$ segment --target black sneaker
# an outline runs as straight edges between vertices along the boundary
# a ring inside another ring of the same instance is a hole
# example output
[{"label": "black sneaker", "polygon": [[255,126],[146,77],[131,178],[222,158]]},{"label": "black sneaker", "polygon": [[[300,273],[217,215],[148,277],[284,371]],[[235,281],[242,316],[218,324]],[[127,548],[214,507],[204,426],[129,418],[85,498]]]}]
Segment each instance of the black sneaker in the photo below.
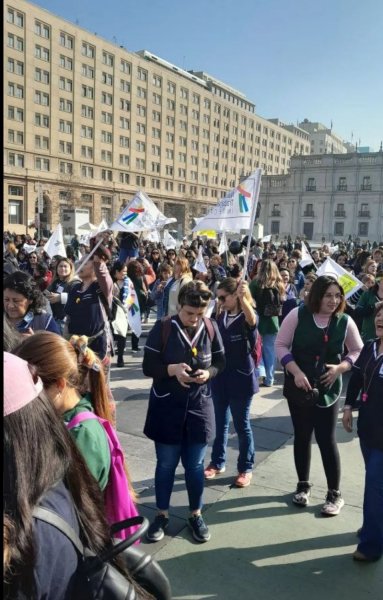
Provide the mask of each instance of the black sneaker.
[{"label": "black sneaker", "polygon": [[117,364],[115,365],[119,368],[121,368],[125,366],[125,364],[123,360],[118,360]]},{"label": "black sneaker", "polygon": [[156,542],[161,540],[164,538],[165,532],[169,524],[169,518],[162,514],[158,514],[155,518],[152,524],[150,525],[146,534],[147,541]]},{"label": "black sneaker", "polygon": [[195,540],[202,543],[206,542],[210,540],[211,535],[201,515],[194,515],[188,519],[188,523],[191,530],[193,536]]}]

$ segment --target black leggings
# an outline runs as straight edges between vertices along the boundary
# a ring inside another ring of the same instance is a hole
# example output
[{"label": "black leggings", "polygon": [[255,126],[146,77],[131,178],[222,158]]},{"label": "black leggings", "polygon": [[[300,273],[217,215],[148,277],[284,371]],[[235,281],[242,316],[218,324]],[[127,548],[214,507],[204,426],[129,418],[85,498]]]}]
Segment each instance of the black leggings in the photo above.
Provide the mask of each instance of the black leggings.
[{"label": "black leggings", "polygon": [[126,343],[126,337],[121,336],[116,334],[114,334],[114,338],[116,342],[117,346],[117,354],[118,360],[119,362],[123,361],[123,357]]},{"label": "black leggings", "polygon": [[321,453],[322,461],[327,481],[328,489],[333,489],[338,490],[340,482],[340,460],[339,453],[336,442],[336,428],[338,413],[338,401],[328,408],[320,408],[316,406],[300,407],[293,405],[288,401],[289,408],[294,428],[294,455],[295,465],[299,481],[309,481],[311,457],[311,443],[313,431],[315,431],[315,436]]}]

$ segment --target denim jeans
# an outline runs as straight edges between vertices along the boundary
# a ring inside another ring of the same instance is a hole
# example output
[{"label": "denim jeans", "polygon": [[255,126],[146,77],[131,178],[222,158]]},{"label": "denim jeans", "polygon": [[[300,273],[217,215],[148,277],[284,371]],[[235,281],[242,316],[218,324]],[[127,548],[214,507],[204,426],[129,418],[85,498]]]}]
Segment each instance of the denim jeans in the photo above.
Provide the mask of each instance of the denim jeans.
[{"label": "denim jeans", "polygon": [[128,258],[134,258],[138,257],[138,249],[129,249],[121,248],[119,252],[118,260],[124,264],[127,259]]},{"label": "denim jeans", "polygon": [[[272,334],[266,334],[262,335],[262,359],[260,367],[264,366],[265,374],[265,381],[266,385],[272,385],[274,381],[274,375],[276,358],[275,351],[275,342],[277,335],[276,333]],[[261,376],[264,369],[260,368]]]},{"label": "denim jeans", "polygon": [[216,437],[213,444],[211,462],[216,468],[220,469],[225,465],[226,457],[226,451],[230,418],[230,413],[232,414],[234,426],[238,436],[239,446],[239,454],[237,463],[238,473],[252,472],[254,466],[255,454],[253,435],[250,423],[249,415],[252,396],[248,397],[241,397],[241,394],[229,394],[222,395],[213,394],[213,399],[215,412],[216,432]]},{"label": "denim jeans", "polygon": [[383,451],[378,449],[368,447],[361,438],[360,443],[361,449],[365,464],[365,485],[363,511],[363,523],[358,550],[370,558],[380,558],[383,554]]},{"label": "denim jeans", "polygon": [[204,485],[204,460],[207,448],[207,444],[191,443],[185,440],[180,444],[166,444],[155,442],[157,461],[155,476],[155,482],[156,502],[158,510],[169,510],[170,499],[174,484],[175,472],[180,459],[185,470],[185,481],[188,495],[190,511],[200,510],[203,504],[202,500]]}]

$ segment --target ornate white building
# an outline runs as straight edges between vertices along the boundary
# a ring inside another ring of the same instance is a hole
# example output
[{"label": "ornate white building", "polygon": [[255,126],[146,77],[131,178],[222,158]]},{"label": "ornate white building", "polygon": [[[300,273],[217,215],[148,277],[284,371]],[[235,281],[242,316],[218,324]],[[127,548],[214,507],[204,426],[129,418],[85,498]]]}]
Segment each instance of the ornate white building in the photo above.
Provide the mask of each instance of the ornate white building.
[{"label": "ornate white building", "polygon": [[289,175],[263,176],[262,181],[260,200],[262,207],[259,221],[264,225],[264,233],[278,235],[280,239],[289,234],[293,237],[297,235],[306,236],[308,240],[321,242],[323,236],[328,240],[342,240],[350,235],[365,240],[383,242],[383,154],[382,146],[379,152],[364,154],[333,154],[292,157]]}]

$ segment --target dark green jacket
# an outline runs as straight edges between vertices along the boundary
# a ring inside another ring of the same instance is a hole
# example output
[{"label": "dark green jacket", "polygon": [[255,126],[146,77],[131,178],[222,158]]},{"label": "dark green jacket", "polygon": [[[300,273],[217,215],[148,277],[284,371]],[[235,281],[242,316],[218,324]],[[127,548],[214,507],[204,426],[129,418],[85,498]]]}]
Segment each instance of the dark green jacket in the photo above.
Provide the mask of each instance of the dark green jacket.
[{"label": "dark green jacket", "polygon": [[371,288],[362,294],[357,303],[355,310],[356,315],[363,318],[361,332],[361,336],[364,342],[375,339],[376,335],[374,319],[374,311],[375,305],[379,300],[375,292]]},{"label": "dark green jacket", "polygon": [[279,330],[279,320],[278,316],[264,316],[263,313],[265,301],[265,295],[268,292],[272,293],[273,288],[261,288],[258,283],[258,282],[255,278],[249,286],[250,291],[256,303],[256,310],[259,316],[258,330],[261,335],[270,334],[276,334]]}]

